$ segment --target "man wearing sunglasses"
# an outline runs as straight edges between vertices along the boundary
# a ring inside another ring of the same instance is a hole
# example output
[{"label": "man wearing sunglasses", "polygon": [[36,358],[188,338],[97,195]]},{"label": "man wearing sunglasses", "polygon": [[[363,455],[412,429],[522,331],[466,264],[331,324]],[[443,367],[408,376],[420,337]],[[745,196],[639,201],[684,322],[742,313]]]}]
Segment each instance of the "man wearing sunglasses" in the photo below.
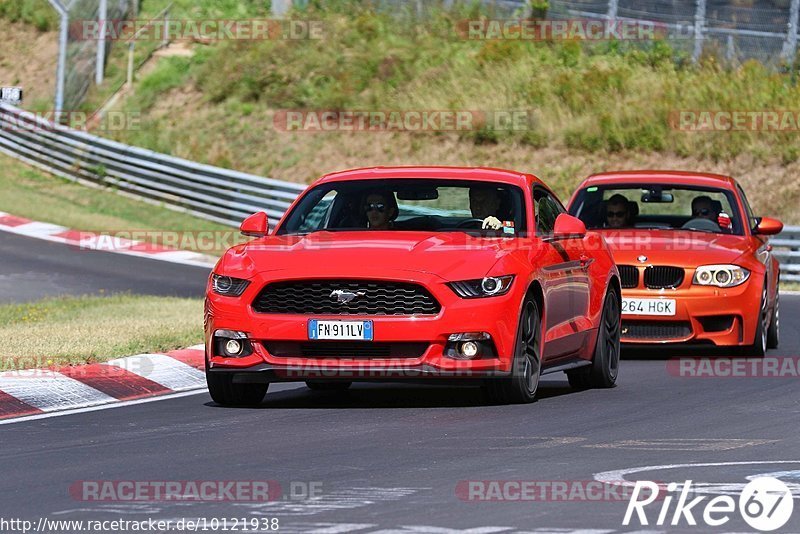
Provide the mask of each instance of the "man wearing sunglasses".
[{"label": "man wearing sunglasses", "polygon": [[699,196],[693,199],[692,204],[692,218],[701,218],[710,220],[716,223],[720,214],[715,207],[713,200],[709,197],[704,195],[705,196]]},{"label": "man wearing sunglasses", "polygon": [[396,200],[393,194],[389,191],[377,191],[367,195],[364,204],[364,210],[370,229],[375,230],[387,230],[392,228],[394,219],[396,218],[399,212]]},{"label": "man wearing sunglasses", "polygon": [[611,196],[606,203],[606,226],[610,228],[620,228],[630,226],[631,222],[629,203],[626,197],[620,194],[616,194]]}]

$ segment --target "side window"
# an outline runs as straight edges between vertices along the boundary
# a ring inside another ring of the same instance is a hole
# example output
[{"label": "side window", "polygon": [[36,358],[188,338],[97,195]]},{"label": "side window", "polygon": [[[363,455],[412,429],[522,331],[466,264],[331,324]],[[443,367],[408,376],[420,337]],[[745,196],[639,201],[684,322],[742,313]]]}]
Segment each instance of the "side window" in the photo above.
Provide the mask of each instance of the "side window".
[{"label": "side window", "polygon": [[330,191],[322,198],[318,202],[306,215],[300,224],[297,231],[301,233],[313,232],[325,227],[330,209],[337,194],[335,190]]},{"label": "side window", "polygon": [[536,211],[537,235],[548,235],[553,233],[556,219],[558,215],[565,212],[564,208],[546,191],[539,189],[534,190],[534,199]]},{"label": "side window", "polygon": [[737,183],[737,189],[742,200],[746,213],[746,217],[749,222],[748,225],[751,229],[755,226],[756,222],[756,217],[754,216],[748,200],[743,189]]}]

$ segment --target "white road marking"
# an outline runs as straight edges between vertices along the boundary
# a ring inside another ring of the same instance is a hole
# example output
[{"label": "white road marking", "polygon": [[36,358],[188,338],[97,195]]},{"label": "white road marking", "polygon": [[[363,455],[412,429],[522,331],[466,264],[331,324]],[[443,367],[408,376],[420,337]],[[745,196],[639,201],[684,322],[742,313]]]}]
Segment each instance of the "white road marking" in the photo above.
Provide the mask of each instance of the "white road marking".
[{"label": "white road marking", "polygon": [[70,409],[58,412],[33,415],[10,419],[0,420],[0,425],[5,425],[45,419],[89,412],[98,411],[154,402],[207,393],[205,389],[192,391],[188,391],[172,394],[166,394],[158,396],[128,401],[117,402],[84,408]]},{"label": "white road marking", "polygon": [[0,375],[0,390],[9,395],[45,412],[49,412],[71,408],[80,408],[93,405],[115,402],[117,400],[81,382],[56,372],[33,369],[17,371]]},{"label": "white road marking", "polygon": [[11,228],[11,231],[33,237],[48,239],[55,241],[64,241],[64,238],[57,238],[52,236],[52,234],[62,233],[69,230],[68,228],[54,224],[39,222],[31,222]]},{"label": "white road marking", "polygon": [[646,439],[624,440],[608,443],[582,445],[587,448],[620,449],[664,451],[722,451],[769,444],[778,442],[781,440],[753,439],[679,438],[669,438],[665,439]]},{"label": "white road marking", "polygon": [[142,354],[108,361],[107,364],[122,368],[155,382],[174,391],[182,391],[199,387],[205,385],[205,376],[203,372],[172,357],[162,354]]},{"label": "white road marking", "polygon": [[249,509],[249,514],[259,516],[268,516],[275,515],[279,517],[292,516],[308,516],[326,512],[359,508],[383,502],[396,501],[414,494],[421,490],[430,488],[391,488],[358,487],[345,489],[329,491],[317,498],[298,500],[272,501],[261,503],[233,503],[234,507]]},{"label": "white road marking", "polygon": [[499,450],[520,449],[520,450],[549,448],[577,443],[584,441],[588,438],[576,437],[551,437],[529,436],[488,436],[479,444],[472,445],[463,443],[460,437],[440,437],[429,440],[414,441],[413,446],[428,449],[441,449],[445,450],[464,449]]},{"label": "white road marking", "polygon": [[[749,461],[727,462],[695,463],[673,464],[646,466],[608,471],[594,474],[594,479],[606,484],[630,487],[635,487],[636,481],[625,480],[627,475],[651,471],[699,467],[719,467],[753,465],[800,464],[800,460],[786,460],[784,461]],[[740,493],[746,484],[733,482],[727,483],[720,483],[698,482],[693,481],[694,493],[701,493],[719,495],[735,495]],[[795,499],[800,499],[800,484],[787,483]],[[682,476],[681,481],[686,480]]]}]

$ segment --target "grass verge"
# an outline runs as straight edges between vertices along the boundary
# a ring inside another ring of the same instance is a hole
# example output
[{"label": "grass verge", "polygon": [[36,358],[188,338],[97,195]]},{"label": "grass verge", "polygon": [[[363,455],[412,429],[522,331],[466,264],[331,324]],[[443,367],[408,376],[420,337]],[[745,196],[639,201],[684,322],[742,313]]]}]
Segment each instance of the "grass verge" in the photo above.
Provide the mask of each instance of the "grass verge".
[{"label": "grass verge", "polygon": [[117,357],[150,352],[160,352],[182,348],[202,342],[202,300],[118,294],[110,296],[91,296],[50,298],[31,303],[0,305],[0,336],[4,341],[0,362],[4,370],[47,367],[51,365],[78,364],[104,361]]},{"label": "grass verge", "polygon": [[[150,232],[145,236],[150,242],[167,243],[167,232],[178,232],[182,238],[169,240],[180,248],[213,255],[221,252],[239,236],[235,229],[160,206],[142,202],[116,193],[110,188],[93,188],[42,173],[4,155],[0,155],[0,211],[39,221],[52,223],[84,231],[105,232],[119,232],[122,237],[131,232]],[[218,237],[210,247],[207,241],[192,238],[201,235]]]}]

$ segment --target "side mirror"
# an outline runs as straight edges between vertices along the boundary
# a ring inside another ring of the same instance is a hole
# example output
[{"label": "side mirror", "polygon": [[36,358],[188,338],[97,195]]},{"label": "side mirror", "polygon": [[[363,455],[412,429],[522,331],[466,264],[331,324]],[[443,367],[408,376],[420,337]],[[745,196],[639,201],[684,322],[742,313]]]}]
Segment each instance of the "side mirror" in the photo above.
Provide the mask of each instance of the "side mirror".
[{"label": "side mirror", "polygon": [[556,236],[563,235],[570,235],[578,237],[582,237],[586,235],[587,231],[586,227],[583,221],[570,215],[562,213],[556,219],[554,227],[554,233]]},{"label": "side mirror", "polygon": [[240,231],[243,235],[253,237],[263,237],[267,235],[269,231],[268,218],[266,213],[262,212],[257,212],[244,220],[240,226]]},{"label": "side mirror", "polygon": [[761,235],[773,235],[777,234],[781,232],[783,228],[783,223],[779,220],[767,217],[762,217],[754,229],[754,232]]}]

